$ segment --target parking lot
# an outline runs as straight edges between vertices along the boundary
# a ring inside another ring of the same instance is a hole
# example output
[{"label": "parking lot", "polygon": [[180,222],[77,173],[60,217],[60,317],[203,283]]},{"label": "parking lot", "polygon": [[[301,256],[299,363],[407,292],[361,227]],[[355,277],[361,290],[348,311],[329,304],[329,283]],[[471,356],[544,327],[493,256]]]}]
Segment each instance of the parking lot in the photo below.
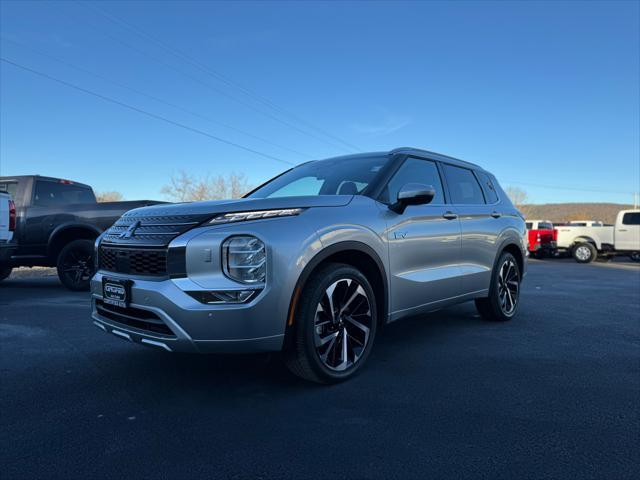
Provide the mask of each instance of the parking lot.
[{"label": "parking lot", "polygon": [[274,356],[192,356],[165,353],[135,345],[99,331],[90,320],[87,294],[67,292],[54,277],[9,279],[0,288],[0,362],[2,373],[0,405],[0,465],[2,478],[227,478],[594,478],[638,478],[640,471],[640,266],[625,262],[580,265],[570,260],[531,261],[517,319],[507,324],[486,323],[477,316],[472,303],[390,325],[380,335],[366,370],[350,382],[328,387],[309,384],[290,376]]}]

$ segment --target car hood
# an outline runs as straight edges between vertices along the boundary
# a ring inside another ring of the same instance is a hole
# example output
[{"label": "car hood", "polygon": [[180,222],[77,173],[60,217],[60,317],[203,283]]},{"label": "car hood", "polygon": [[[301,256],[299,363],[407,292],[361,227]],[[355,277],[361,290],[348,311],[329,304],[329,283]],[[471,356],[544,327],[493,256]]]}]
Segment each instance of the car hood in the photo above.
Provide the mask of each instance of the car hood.
[{"label": "car hood", "polygon": [[187,203],[163,204],[134,209],[126,213],[125,217],[173,216],[192,215],[214,215],[224,213],[290,208],[335,207],[345,206],[353,199],[353,195],[320,195],[318,196],[303,196],[259,199],[255,198],[248,198],[228,200],[208,201]]}]

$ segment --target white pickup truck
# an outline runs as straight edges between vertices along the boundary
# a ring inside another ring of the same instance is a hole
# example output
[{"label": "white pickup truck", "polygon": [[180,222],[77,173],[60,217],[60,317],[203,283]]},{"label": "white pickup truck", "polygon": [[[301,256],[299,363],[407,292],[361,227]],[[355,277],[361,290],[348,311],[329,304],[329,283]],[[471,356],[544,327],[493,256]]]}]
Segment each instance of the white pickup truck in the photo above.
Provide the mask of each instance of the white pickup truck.
[{"label": "white pickup truck", "polygon": [[623,210],[618,213],[615,225],[606,225],[599,221],[586,220],[569,222],[569,224],[555,227],[558,252],[569,252],[578,263],[589,263],[596,259],[598,255],[606,256],[627,255],[634,261],[640,261],[640,210]]},{"label": "white pickup truck", "polygon": [[10,254],[11,249],[13,249],[10,243],[13,237],[13,233],[15,229],[16,219],[16,212],[15,205],[9,194],[4,191],[0,191],[0,280],[5,278],[10,274],[11,270],[7,269],[2,266],[2,260]]}]

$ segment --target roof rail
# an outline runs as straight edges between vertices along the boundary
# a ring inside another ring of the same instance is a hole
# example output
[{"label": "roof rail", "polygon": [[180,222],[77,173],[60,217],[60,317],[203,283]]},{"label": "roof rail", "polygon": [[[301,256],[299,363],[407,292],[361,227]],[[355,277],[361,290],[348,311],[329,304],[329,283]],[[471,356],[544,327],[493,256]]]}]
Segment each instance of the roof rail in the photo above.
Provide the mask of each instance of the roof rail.
[{"label": "roof rail", "polygon": [[420,156],[425,156],[446,162],[451,160],[451,163],[455,163],[462,164],[470,166],[477,168],[482,169],[479,165],[453,157],[449,156],[426,150],[416,148],[412,147],[401,147],[393,149],[388,153],[392,154],[414,154]]}]

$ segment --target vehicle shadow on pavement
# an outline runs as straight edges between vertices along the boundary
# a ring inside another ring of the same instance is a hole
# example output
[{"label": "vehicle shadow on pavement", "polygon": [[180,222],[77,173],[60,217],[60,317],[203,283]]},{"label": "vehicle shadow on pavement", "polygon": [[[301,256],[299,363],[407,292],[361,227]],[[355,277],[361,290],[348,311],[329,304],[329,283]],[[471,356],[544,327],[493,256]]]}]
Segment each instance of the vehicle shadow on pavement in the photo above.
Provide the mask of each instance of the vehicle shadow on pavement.
[{"label": "vehicle shadow on pavement", "polygon": [[[144,385],[145,390],[156,391],[161,398],[167,391],[180,392],[180,396],[220,395],[223,390],[228,401],[230,393],[244,394],[249,391],[268,391],[270,395],[296,391],[304,391],[317,385],[299,379],[288,372],[282,361],[280,353],[244,355],[225,355],[211,354],[205,355],[162,352],[139,345],[130,345],[131,348],[119,349],[115,351],[103,350],[100,355],[99,363],[109,364],[108,375],[128,384],[122,386],[128,389],[134,385]],[[360,375],[346,383],[359,382],[368,375],[374,375],[380,364],[386,364],[385,369],[402,362],[402,355],[420,356],[437,337],[455,335],[456,330],[481,327],[484,322],[476,313],[473,304],[454,307],[418,317],[404,319],[386,326],[379,330],[374,348],[363,371]]]},{"label": "vehicle shadow on pavement", "polygon": [[10,277],[2,282],[0,286],[0,292],[9,288],[20,289],[32,289],[36,288],[45,289],[48,291],[64,291],[72,293],[63,286],[56,276],[50,276],[46,277],[29,277],[25,278],[15,277]]}]

